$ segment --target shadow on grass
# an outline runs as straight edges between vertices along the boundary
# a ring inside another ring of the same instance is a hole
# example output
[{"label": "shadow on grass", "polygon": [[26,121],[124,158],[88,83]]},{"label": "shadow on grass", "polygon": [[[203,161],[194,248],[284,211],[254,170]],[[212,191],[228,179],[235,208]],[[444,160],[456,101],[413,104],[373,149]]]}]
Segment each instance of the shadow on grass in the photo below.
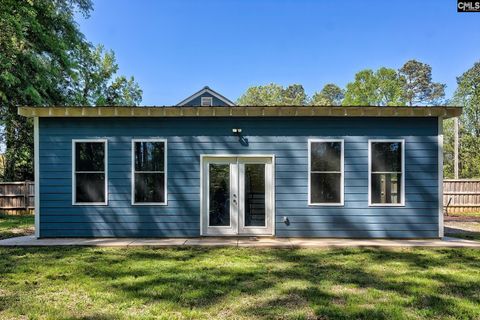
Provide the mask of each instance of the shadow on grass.
[{"label": "shadow on grass", "polygon": [[[114,305],[120,305],[126,301],[135,301],[147,308],[161,305],[170,310],[184,314],[194,311],[215,317],[241,316],[247,318],[367,319],[438,318],[445,317],[471,319],[480,318],[480,256],[478,251],[466,249],[425,250],[419,249],[398,250],[366,249],[315,250],[186,248],[172,249],[138,249],[44,248],[40,249],[16,249],[1,251],[1,266],[6,274],[30,269],[28,257],[33,257],[58,268],[75,261],[74,267],[47,277],[48,281],[80,282],[89,291],[109,292],[108,302]],[[119,316],[100,312],[86,317],[100,319],[112,319]],[[8,303],[1,308],[8,308]]]}]

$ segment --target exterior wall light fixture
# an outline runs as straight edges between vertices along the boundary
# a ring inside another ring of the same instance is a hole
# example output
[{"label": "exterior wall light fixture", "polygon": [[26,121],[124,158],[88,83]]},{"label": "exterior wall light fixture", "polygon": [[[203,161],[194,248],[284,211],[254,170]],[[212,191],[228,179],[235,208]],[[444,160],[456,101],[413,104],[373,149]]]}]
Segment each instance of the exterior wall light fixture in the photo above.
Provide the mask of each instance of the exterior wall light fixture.
[{"label": "exterior wall light fixture", "polygon": [[242,129],[240,128],[233,128],[232,131],[233,134],[239,136],[241,135],[242,131]]}]

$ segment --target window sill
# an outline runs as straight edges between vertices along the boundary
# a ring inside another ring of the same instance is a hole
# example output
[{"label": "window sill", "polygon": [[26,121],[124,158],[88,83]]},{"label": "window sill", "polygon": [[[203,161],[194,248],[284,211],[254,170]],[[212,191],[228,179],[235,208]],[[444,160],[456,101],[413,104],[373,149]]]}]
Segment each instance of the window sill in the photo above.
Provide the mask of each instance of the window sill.
[{"label": "window sill", "polygon": [[333,207],[344,207],[344,203],[309,203],[308,206],[317,207],[317,206],[322,207],[320,206]]},{"label": "window sill", "polygon": [[405,207],[405,204],[369,204],[369,207]]}]

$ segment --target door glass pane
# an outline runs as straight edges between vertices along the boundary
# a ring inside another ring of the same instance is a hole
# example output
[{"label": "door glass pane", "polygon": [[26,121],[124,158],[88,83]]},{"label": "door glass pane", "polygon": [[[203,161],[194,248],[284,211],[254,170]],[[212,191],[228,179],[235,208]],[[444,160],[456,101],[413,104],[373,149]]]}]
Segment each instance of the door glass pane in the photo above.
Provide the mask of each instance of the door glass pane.
[{"label": "door glass pane", "polygon": [[256,226],[266,226],[266,206],[265,199],[266,195],[265,188],[265,164],[245,164],[245,227]]},{"label": "door glass pane", "polygon": [[209,164],[209,226],[230,226],[230,164]]}]

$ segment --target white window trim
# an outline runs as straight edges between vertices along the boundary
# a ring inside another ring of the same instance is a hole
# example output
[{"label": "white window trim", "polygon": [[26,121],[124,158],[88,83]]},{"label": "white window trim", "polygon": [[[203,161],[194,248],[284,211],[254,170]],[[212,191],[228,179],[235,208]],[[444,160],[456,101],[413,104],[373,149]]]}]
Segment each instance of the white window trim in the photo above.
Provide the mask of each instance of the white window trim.
[{"label": "white window trim", "polygon": [[[72,205],[91,206],[108,206],[108,194],[109,196],[108,189],[108,139],[72,139]],[[104,143],[104,164],[105,186],[105,202],[76,202],[76,162],[75,147],[76,143],[97,143],[99,142]]]},{"label": "white window trim", "polygon": [[[201,102],[200,104],[202,107],[207,106],[213,106],[213,97],[201,97]],[[204,105],[204,101],[209,101],[209,104],[208,105]]]},{"label": "white window trim", "polygon": [[[369,139],[368,142],[368,203],[369,207],[405,207],[405,196],[406,198],[405,189],[405,152],[406,149],[405,144],[405,139]],[[402,170],[401,175],[401,203],[372,203],[371,198],[372,194],[371,189],[372,160],[371,149],[371,145],[376,142],[387,142],[385,143],[394,142],[401,142],[402,157],[401,159],[402,163],[401,170]]]},{"label": "white window trim", "polygon": [[[335,139],[309,139],[308,142],[308,173],[307,171],[308,177],[308,206],[344,206],[344,177],[345,173],[344,166],[344,139]],[[323,203],[311,202],[311,144],[318,142],[340,142],[341,144],[341,187],[340,202],[336,203]]]},{"label": "white window trim", "polygon": [[[167,139],[157,138],[149,138],[145,139],[139,138],[141,139],[132,139],[131,144],[131,202],[132,206],[164,206],[168,205],[168,200],[167,198],[168,194],[167,189],[168,191],[167,184],[168,179],[167,176],[168,175],[167,154],[168,150],[167,145]],[[135,202],[135,142],[164,142],[164,202]]]}]

